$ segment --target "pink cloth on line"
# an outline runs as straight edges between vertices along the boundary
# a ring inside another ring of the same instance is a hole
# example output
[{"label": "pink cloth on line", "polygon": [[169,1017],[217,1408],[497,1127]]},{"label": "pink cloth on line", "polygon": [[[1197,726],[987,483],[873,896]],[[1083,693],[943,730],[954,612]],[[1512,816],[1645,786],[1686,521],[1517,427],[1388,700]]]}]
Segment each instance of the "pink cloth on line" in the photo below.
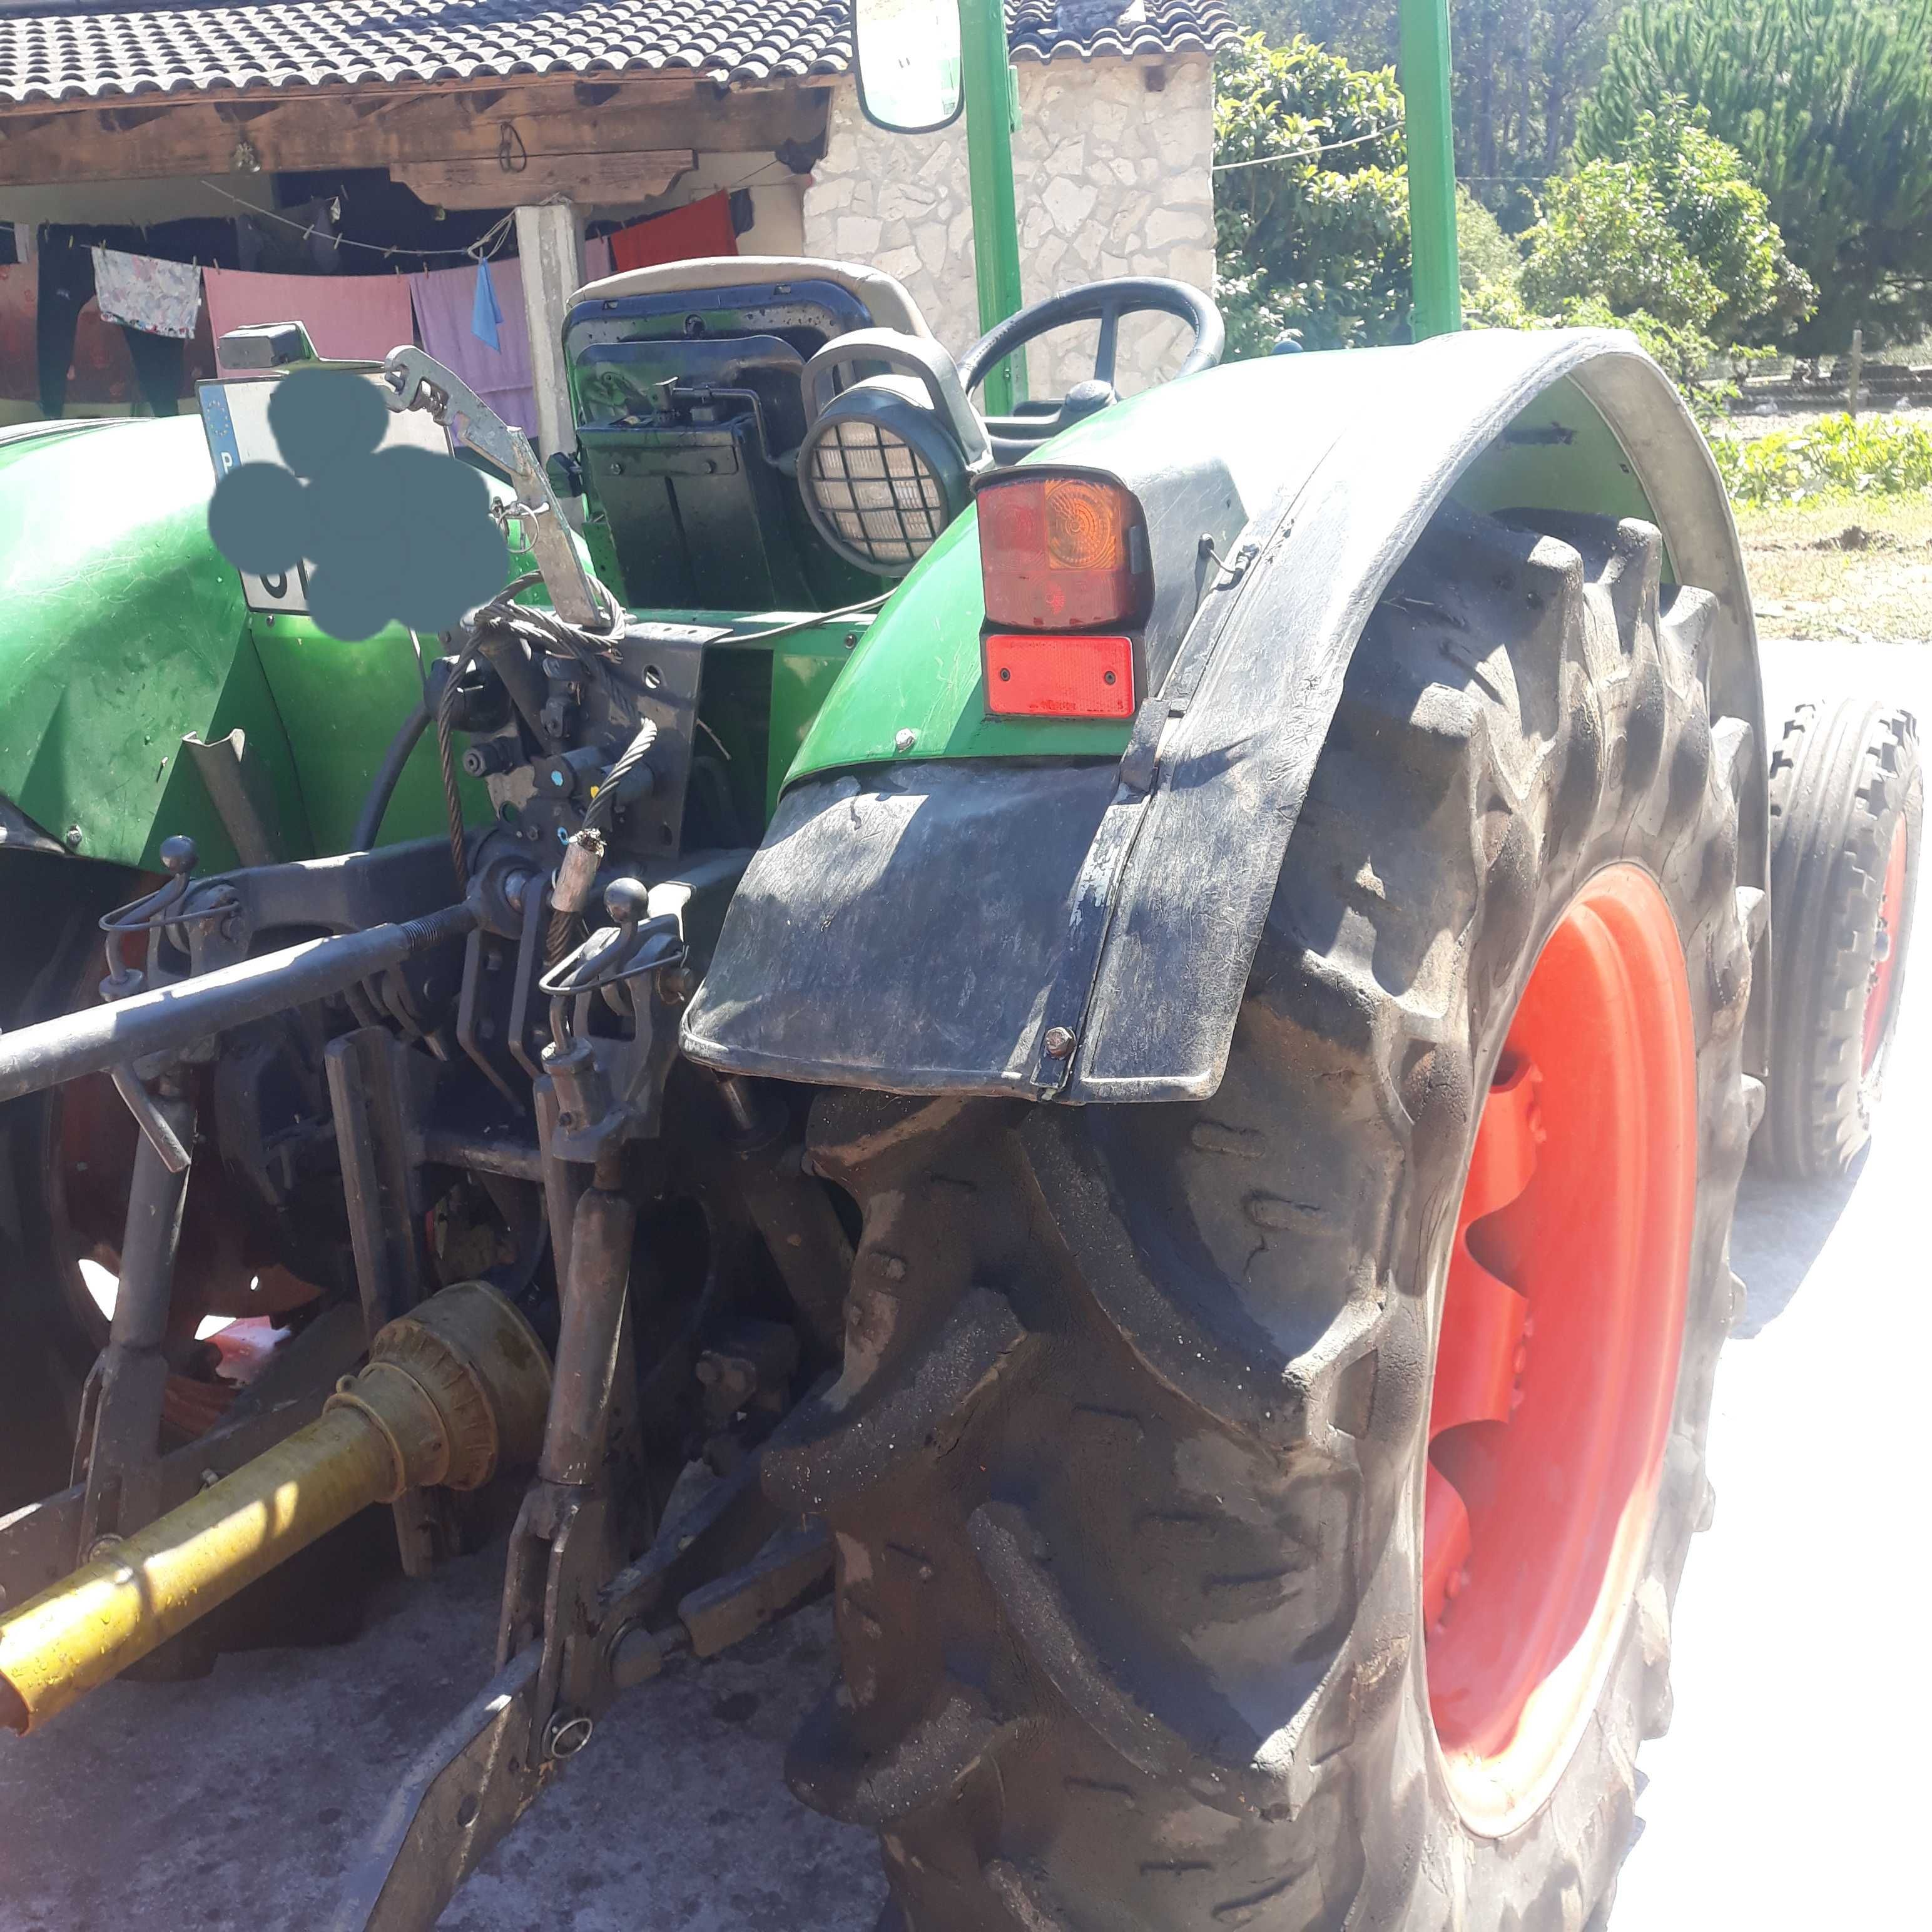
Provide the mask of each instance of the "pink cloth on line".
[{"label": "pink cloth on line", "polygon": [[422,346],[428,353],[447,366],[504,418],[535,437],[537,418],[519,261],[513,258],[491,260],[492,284],[502,315],[495,350],[472,331],[478,270],[474,263],[410,274],[407,279]]},{"label": "pink cloth on line", "polygon": [[584,248],[585,279],[586,283],[606,278],[614,272],[610,242],[608,237],[598,237],[586,240]]},{"label": "pink cloth on line", "polygon": [[292,320],[303,322],[320,355],[326,358],[380,361],[394,347],[413,341],[410,278],[398,274],[358,276],[273,275],[209,268],[202,272],[211,328],[218,344],[224,332],[239,327]]}]

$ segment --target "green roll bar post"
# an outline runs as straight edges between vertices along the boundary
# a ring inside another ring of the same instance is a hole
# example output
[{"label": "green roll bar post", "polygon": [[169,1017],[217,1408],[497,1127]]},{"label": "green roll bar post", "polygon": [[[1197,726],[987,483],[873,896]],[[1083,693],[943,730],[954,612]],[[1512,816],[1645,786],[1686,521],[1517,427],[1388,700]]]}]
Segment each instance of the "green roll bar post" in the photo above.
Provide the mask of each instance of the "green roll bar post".
[{"label": "green roll bar post", "polygon": [[[1417,340],[1459,331],[1462,326],[1450,81],[1450,44],[1448,0],[1399,0],[1400,76],[1405,100],[1413,272],[1413,333]],[[984,331],[1019,309],[1023,302],[1012,148],[1017,104],[1002,0],[959,0],[962,95],[966,124],[979,315]],[[1024,356],[1017,355],[988,374],[985,386],[986,408],[993,415],[1008,415],[1027,392]]]},{"label": "green roll bar post", "polygon": [[[962,51],[962,84],[965,114],[979,315],[982,332],[1017,311],[1023,304],[1012,148],[1016,101],[1002,0],[958,0]],[[989,371],[984,382],[985,409],[992,416],[1007,416],[1027,394],[1024,353],[1016,354]]]},{"label": "green roll bar post", "polygon": [[1450,45],[1448,0],[1400,0],[1400,77],[1404,96],[1412,256],[1412,334],[1417,340],[1460,331],[1462,323],[1450,81]]}]

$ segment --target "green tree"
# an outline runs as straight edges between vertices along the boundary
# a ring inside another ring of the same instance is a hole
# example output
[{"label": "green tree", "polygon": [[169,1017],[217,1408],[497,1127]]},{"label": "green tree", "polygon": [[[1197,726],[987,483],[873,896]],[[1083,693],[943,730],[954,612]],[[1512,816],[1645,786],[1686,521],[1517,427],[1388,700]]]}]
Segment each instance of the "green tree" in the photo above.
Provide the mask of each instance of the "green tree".
[{"label": "green tree", "polygon": [[1810,315],[1816,293],[1804,274],[1787,259],[1763,193],[1743,177],[1738,153],[1709,133],[1703,112],[1667,96],[1654,111],[1641,112],[1616,157],[1588,160],[1574,176],[1550,183],[1541,219],[1531,232],[1521,288],[1528,302],[1555,311],[1571,302],[1598,295],[1614,314],[1646,314],[1668,327],[1690,329],[1726,342],[1756,341],[1774,335]]},{"label": "green tree", "polygon": [[[1621,0],[1450,0],[1453,110],[1460,166],[1493,202],[1555,172],[1574,134],[1576,105],[1595,77]],[[1232,0],[1232,10],[1239,24],[1280,45],[1299,32],[1358,68],[1374,69],[1397,58],[1396,0]]]},{"label": "green tree", "polygon": [[1617,157],[1635,136],[1641,117],[1666,94],[1680,94],[1706,112],[1710,132],[1739,152],[1747,176],[1762,188],[1790,254],[1820,291],[1818,310],[1796,341],[1803,351],[1841,350],[1854,324],[1864,326],[1868,340],[1916,338],[1932,315],[1932,0],[1636,0],[1618,22],[1595,91],[1578,112],[1576,154],[1582,160]]},{"label": "green tree", "polygon": [[1216,139],[1218,297],[1228,317],[1232,350],[1238,355],[1264,354],[1282,334],[1292,334],[1310,349],[1376,345],[1406,337],[1411,302],[1406,158],[1401,97],[1391,70],[1362,71],[1299,37],[1274,48],[1253,35],[1222,56],[1216,76]]}]

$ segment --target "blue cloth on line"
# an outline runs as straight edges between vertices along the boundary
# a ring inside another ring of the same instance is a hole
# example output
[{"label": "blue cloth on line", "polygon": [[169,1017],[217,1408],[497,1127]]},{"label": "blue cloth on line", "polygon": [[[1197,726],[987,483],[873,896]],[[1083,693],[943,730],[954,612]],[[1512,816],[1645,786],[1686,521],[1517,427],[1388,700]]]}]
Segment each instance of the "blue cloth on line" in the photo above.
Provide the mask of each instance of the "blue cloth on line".
[{"label": "blue cloth on line", "polygon": [[471,333],[493,350],[500,349],[499,328],[504,319],[494,286],[488,260],[484,258],[478,264],[470,326]]}]

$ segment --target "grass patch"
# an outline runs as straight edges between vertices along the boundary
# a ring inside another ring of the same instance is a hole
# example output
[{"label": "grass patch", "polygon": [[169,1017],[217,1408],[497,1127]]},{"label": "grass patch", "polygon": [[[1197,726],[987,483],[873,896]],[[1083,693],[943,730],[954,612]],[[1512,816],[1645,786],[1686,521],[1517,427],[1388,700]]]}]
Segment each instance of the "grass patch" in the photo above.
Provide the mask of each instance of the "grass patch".
[{"label": "grass patch", "polygon": [[1932,489],[1932,428],[1906,415],[1852,416],[1841,411],[1765,430],[1748,437],[1721,432],[1713,438],[1712,448],[1733,501],[1759,508],[1800,502],[1816,496],[1842,492],[1865,497],[1898,495]]},{"label": "grass patch", "polygon": [[1932,489],[1920,489],[1887,496],[1831,492],[1792,502],[1735,507],[1760,632],[1766,635],[1807,640],[1857,638],[1921,641],[1932,640]]}]

